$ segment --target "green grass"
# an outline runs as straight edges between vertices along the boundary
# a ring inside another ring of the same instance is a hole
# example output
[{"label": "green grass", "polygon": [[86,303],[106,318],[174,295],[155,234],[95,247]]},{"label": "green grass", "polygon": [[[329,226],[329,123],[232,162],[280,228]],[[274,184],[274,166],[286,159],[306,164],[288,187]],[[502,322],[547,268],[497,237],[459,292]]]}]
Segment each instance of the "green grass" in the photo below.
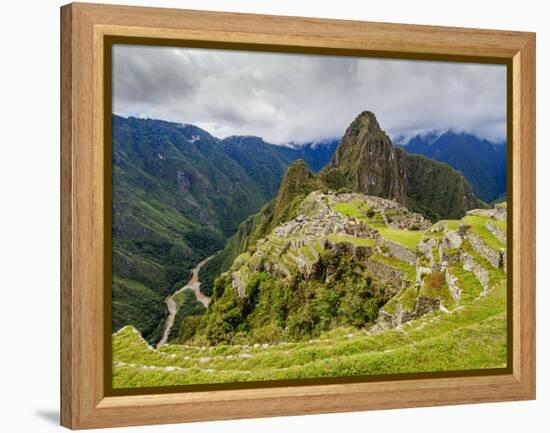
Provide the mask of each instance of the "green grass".
[{"label": "green grass", "polygon": [[368,208],[366,204],[360,200],[355,199],[347,203],[336,203],[331,206],[334,210],[346,216],[360,219],[365,217],[368,210]]},{"label": "green grass", "polygon": [[471,226],[471,230],[484,242],[491,248],[498,252],[501,248],[505,248],[505,245],[501,242],[487,229],[486,224],[490,217],[483,216],[477,215],[468,215],[463,218],[463,222]]},{"label": "green grass", "polygon": [[341,235],[329,234],[327,238],[333,243],[346,242],[350,243],[356,246],[374,246],[376,242],[375,239],[368,239],[356,237],[348,235]]},{"label": "green grass", "polygon": [[497,227],[499,228],[504,232],[506,232],[507,228],[507,224],[506,221],[500,220],[496,219],[491,219],[492,223]]},{"label": "green grass", "polygon": [[405,279],[414,282],[416,278],[416,271],[415,266],[409,264],[398,259],[394,257],[384,255],[379,253],[375,253],[370,259],[383,263],[401,271],[405,273]]},{"label": "green grass", "polygon": [[356,218],[363,223],[367,224],[372,227],[377,229],[386,227],[383,217],[379,212],[374,212],[374,214],[369,217],[369,209],[366,203],[359,199],[354,199],[347,203],[337,203],[330,205],[334,210],[344,215],[352,218]]},{"label": "green grass", "polygon": [[[285,343],[263,347],[227,345],[209,347],[168,345],[159,350],[152,350],[130,326],[113,336],[113,351],[115,361],[125,363],[114,365],[113,384],[115,388],[122,388],[199,383],[218,383],[272,380],[441,371],[506,367],[506,305],[505,284],[500,284],[494,291],[463,309],[449,314],[434,312],[403,326],[404,331],[392,330],[374,335],[348,328],[332,330],[309,342]],[[165,371],[166,366],[173,371]]]},{"label": "green grass", "polygon": [[383,237],[391,241],[399,243],[404,246],[414,251],[422,238],[425,232],[421,231],[402,230],[386,227],[382,227],[377,229]]},{"label": "green grass", "polygon": [[444,220],[447,226],[447,229],[450,231],[456,231],[458,227],[458,226],[462,224],[462,221],[458,220]]},{"label": "green grass", "polygon": [[384,305],[381,309],[381,311],[383,311],[387,313],[392,315],[396,312],[399,299],[404,293],[407,289],[407,287],[403,288]]},{"label": "green grass", "polygon": [[373,228],[377,229],[383,237],[391,241],[399,243],[412,250],[414,250],[424,235],[423,231],[400,230],[391,228],[386,226],[382,217],[379,213],[377,213],[371,217],[367,217],[368,208],[365,203],[358,199],[354,199],[347,203],[337,203],[332,205],[333,209],[340,213],[349,217],[353,217],[358,219],[362,222],[369,225]]},{"label": "green grass", "polygon": [[481,294],[483,290],[480,282],[472,272],[464,270],[462,262],[450,264],[449,268],[450,274],[459,279],[457,283],[461,290],[459,302],[461,304],[467,303],[473,300]]},{"label": "green grass", "polygon": [[446,282],[444,272],[433,272],[433,273],[426,275],[423,279],[419,294],[426,297],[437,299],[448,309],[453,309],[456,305],[455,301]]}]

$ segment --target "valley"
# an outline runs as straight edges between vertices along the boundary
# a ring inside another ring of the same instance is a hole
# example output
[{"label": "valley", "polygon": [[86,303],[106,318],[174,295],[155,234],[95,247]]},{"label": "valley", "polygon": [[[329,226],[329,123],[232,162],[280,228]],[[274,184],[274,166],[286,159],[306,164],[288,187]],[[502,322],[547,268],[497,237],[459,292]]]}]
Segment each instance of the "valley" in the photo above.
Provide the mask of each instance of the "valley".
[{"label": "valley", "polygon": [[[260,274],[268,274],[285,284],[296,274],[313,283],[320,278],[326,286],[336,278],[350,280],[338,274],[346,267],[333,257],[353,257],[356,261],[354,270],[377,281],[385,292],[383,304],[371,322],[367,319],[360,323],[365,303],[341,316],[334,314],[335,323],[326,324],[310,334],[297,338],[283,332],[278,339],[259,331],[254,339],[236,333],[228,340],[209,344],[207,339],[194,337],[185,342],[172,341],[158,350],[151,349],[133,328],[125,327],[114,335],[114,382],[121,387],[173,384],[227,382],[451,370],[502,367],[506,365],[506,277],[502,238],[506,231],[506,213],[504,204],[493,209],[473,210],[461,220],[447,220],[432,224],[393,201],[371,196],[312,192],[303,201],[295,218],[277,227],[253,249],[240,255],[226,274],[226,289],[241,302],[252,296],[253,281]],[[305,302],[296,312],[309,320],[324,320],[313,315],[320,307],[319,298],[313,295],[313,310]],[[275,301],[261,297],[256,300],[256,308],[266,308]],[[330,288],[341,292],[339,298],[347,299],[347,289],[337,285]],[[322,268],[323,257],[332,257],[332,268],[330,261]],[[350,316],[359,322],[349,321]]]},{"label": "valley", "polygon": [[[411,155],[393,144],[371,112],[363,112],[350,124],[330,161],[316,173],[301,158],[290,162],[270,200],[265,189],[263,204],[244,210],[242,190],[227,212],[216,215],[221,224],[207,227],[189,213],[183,233],[188,233],[177,254],[169,248],[174,275],[191,274],[187,285],[180,281],[163,291],[167,312],[150,314],[157,320],[147,327],[156,331],[147,335],[130,321],[113,328],[113,386],[120,388],[189,384],[467,370],[505,367],[507,362],[507,202],[499,202],[491,207],[478,199],[461,173],[443,163],[418,155]],[[227,201],[235,191],[220,180],[218,193]],[[252,162],[238,159],[234,150],[223,150],[248,171]],[[200,200],[212,200],[211,185]],[[150,264],[151,249],[139,253]],[[229,217],[234,231],[219,231],[219,227],[229,227]],[[162,222],[173,231],[176,220]],[[192,236],[194,226],[202,234],[200,239]],[[199,172],[185,181],[186,190]],[[172,241],[177,246],[182,236],[174,236]],[[214,140],[208,146],[228,145]],[[251,140],[235,140],[238,147]],[[202,141],[193,139],[193,147]],[[201,248],[190,250],[193,243]],[[160,224],[152,217],[150,224]]]},{"label": "valley", "polygon": [[164,321],[164,330],[162,338],[157,344],[157,348],[162,347],[167,341],[171,331],[177,313],[179,301],[178,298],[181,293],[186,290],[191,291],[199,303],[200,302],[206,309],[211,299],[200,291],[199,271],[207,263],[216,256],[212,255],[201,261],[193,269],[191,278],[187,284],[173,293],[165,299],[165,302],[168,313],[168,317]]}]

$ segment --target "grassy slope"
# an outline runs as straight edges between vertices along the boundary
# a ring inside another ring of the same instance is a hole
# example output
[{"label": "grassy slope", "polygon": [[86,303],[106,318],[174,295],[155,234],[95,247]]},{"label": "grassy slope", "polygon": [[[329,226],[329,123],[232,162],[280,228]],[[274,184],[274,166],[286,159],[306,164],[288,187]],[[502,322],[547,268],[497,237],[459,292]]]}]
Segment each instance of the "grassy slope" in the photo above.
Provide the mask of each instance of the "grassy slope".
[{"label": "grassy slope", "polygon": [[[463,271],[461,262],[450,265],[449,271],[457,278],[462,289],[460,308],[456,308],[450,313],[436,311],[404,325],[400,328],[372,335],[350,327],[337,328],[323,333],[318,339],[305,342],[290,342],[271,345],[219,345],[208,347],[181,345],[166,345],[159,351],[151,349],[129,326],[114,336],[114,355],[115,363],[113,383],[116,388],[201,383],[212,383],[382,374],[492,368],[504,367],[506,363],[506,274],[500,269],[495,269],[472,249],[468,242],[463,242],[463,249],[489,271],[491,290],[488,295],[480,297],[482,287],[471,272]],[[406,278],[414,279],[414,267],[382,254],[376,254],[371,259],[380,261],[406,273]],[[449,291],[441,275],[432,275],[419,291],[429,295],[433,291]],[[413,309],[418,290],[412,286],[402,290],[396,297],[405,308]],[[448,292],[442,301],[449,307],[456,307]],[[479,234],[483,224],[470,218],[469,223],[475,222],[473,229]],[[456,227],[463,222],[449,221],[448,226]],[[383,309],[391,309],[391,300]]]},{"label": "grassy slope", "polygon": [[[489,246],[498,252],[501,248],[505,248],[505,245],[496,238],[486,227],[486,225],[490,218],[486,216],[472,215],[468,215],[463,218],[463,222],[471,226],[473,231]],[[493,220],[492,221],[498,224],[500,228],[504,228],[505,224],[503,221]]]},{"label": "grassy slope", "polygon": [[490,294],[451,314],[434,312],[406,325],[402,329],[388,331],[375,335],[344,329],[330,331],[317,340],[298,343],[286,343],[269,346],[230,346],[200,347],[168,345],[159,351],[149,348],[129,326],[114,336],[114,356],[116,361],[126,363],[115,365],[113,383],[116,388],[201,383],[211,383],[302,378],[365,375],[406,372],[419,372],[504,367],[506,363],[506,301],[505,284],[502,280]]}]

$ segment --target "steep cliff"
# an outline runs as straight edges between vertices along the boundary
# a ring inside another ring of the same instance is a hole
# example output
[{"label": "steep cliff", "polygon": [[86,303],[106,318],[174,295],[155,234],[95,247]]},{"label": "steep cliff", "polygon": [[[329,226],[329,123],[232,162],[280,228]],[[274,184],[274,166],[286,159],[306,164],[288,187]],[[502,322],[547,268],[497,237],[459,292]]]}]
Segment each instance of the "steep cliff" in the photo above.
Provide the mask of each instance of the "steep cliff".
[{"label": "steep cliff", "polygon": [[390,199],[402,204],[414,211],[421,213],[433,221],[448,218],[460,218],[469,210],[477,207],[479,203],[468,184],[460,173],[447,165],[419,155],[410,155],[400,148],[395,147],[388,136],[381,128],[372,112],[364,111],[349,126],[329,165],[319,173],[319,178],[329,187],[336,190],[345,189]]},{"label": "steep cliff", "polygon": [[357,116],[347,129],[329,165],[320,173],[320,177],[330,188],[337,189],[344,187],[359,192],[394,200],[402,204],[406,204],[406,197],[403,167],[399,166],[396,156],[396,150],[388,137],[380,127],[374,114],[366,111]]}]

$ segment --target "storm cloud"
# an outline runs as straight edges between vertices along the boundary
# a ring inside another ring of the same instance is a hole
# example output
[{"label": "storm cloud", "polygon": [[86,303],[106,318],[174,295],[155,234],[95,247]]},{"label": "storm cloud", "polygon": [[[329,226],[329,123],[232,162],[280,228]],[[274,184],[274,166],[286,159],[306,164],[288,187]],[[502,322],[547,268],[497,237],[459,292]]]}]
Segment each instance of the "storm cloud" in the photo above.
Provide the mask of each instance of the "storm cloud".
[{"label": "storm cloud", "polygon": [[376,114],[380,124],[392,137],[407,136],[432,130],[449,130],[470,132],[491,140],[504,140],[506,133],[506,66],[461,63],[269,53],[200,49],[116,45],[113,49],[113,111],[120,115],[152,118],[194,124],[221,138],[231,135],[255,135],[277,144],[312,142],[341,137],[349,124],[361,111],[370,110]]}]

